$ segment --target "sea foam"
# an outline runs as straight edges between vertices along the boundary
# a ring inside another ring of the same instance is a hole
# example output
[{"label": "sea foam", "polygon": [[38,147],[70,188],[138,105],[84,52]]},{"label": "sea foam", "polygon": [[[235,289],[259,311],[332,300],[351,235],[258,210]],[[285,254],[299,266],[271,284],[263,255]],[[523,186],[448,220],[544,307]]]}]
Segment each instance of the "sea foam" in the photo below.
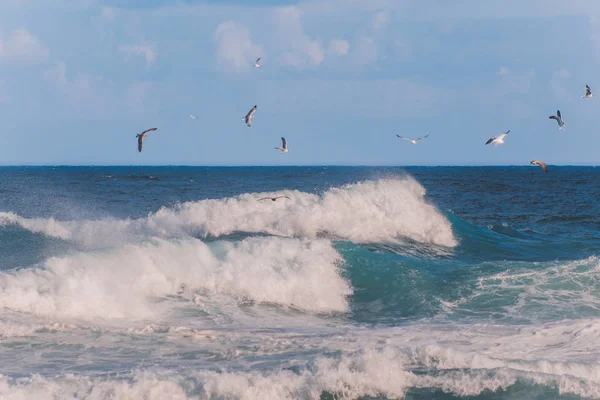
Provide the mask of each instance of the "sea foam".
[{"label": "sea foam", "polygon": [[[451,247],[457,245],[450,223],[435,207],[426,201],[424,188],[410,176],[400,179],[382,179],[357,183],[330,189],[321,195],[289,190],[265,193],[243,194],[236,197],[188,202],[172,208],[163,208],[145,218],[59,221],[54,219],[24,218],[12,213],[0,212],[0,224],[16,224],[28,230],[75,242],[89,248],[104,247],[149,236],[171,237],[189,234],[202,237],[211,236],[217,237],[237,232],[258,233],[289,237],[308,237],[327,236],[359,243],[392,242],[399,238],[405,238],[419,242]],[[264,196],[288,196],[288,199],[257,201]]]},{"label": "sea foam", "polygon": [[339,271],[340,256],[327,239],[270,238],[250,238],[237,242],[216,242],[209,245],[192,238],[173,241],[157,239],[150,243],[128,244],[114,249],[82,253],[48,259],[40,267],[9,271],[0,274],[0,307],[9,311],[30,313],[45,317],[82,319],[86,320],[113,319],[139,320],[149,318],[159,318],[166,305],[158,299],[181,292],[182,287],[193,293],[197,292],[213,299],[223,297],[228,300],[275,304],[315,312],[343,312],[348,310],[347,298],[353,291]]}]

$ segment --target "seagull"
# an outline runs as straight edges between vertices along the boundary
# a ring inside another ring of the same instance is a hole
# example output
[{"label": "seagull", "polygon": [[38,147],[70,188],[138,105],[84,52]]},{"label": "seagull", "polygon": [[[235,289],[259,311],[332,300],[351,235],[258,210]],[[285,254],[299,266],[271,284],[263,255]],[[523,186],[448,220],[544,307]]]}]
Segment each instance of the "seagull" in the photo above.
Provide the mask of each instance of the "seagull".
[{"label": "seagull", "polygon": [[286,196],[279,196],[275,197],[265,197],[258,200],[258,201],[269,200],[273,201],[274,202],[278,199],[283,198],[290,199],[290,197]]},{"label": "seagull", "polygon": [[156,128],[153,128],[146,130],[141,133],[136,135],[136,138],[138,138],[138,151],[140,152],[142,151],[143,143],[144,138],[147,136],[148,132],[155,131],[158,129]]},{"label": "seagull", "polygon": [[285,153],[289,152],[289,150],[287,146],[287,142],[285,138],[283,137],[281,137],[282,143],[282,147],[274,147],[275,149],[280,150],[280,153]]},{"label": "seagull", "polygon": [[254,117],[254,113],[255,113],[257,109],[257,105],[255,105],[246,115],[243,119],[248,127],[251,127],[251,121]]},{"label": "seagull", "polygon": [[505,143],[504,142],[504,137],[511,132],[509,130],[504,133],[496,137],[490,138],[485,144],[487,145],[491,143],[494,143],[495,147],[497,147],[497,145]]},{"label": "seagull", "polygon": [[262,68],[262,66],[260,64],[260,58],[261,60],[260,56],[255,62],[254,67],[257,68]]},{"label": "seagull", "polygon": [[401,135],[396,135],[398,138],[409,141],[410,142],[413,144],[416,144],[417,140],[418,141],[426,138],[431,135],[427,134],[426,136],[417,138],[418,139],[412,139],[400,136]]},{"label": "seagull", "polygon": [[198,118],[199,117],[191,114],[190,113],[189,117],[194,120]]},{"label": "seagull", "polygon": [[548,173],[548,169],[546,164],[544,162],[537,160],[533,160],[529,163],[532,165],[538,165],[542,168],[545,173]]},{"label": "seagull", "polygon": [[556,116],[552,115],[553,116],[549,116],[549,119],[553,119],[556,120],[558,124],[559,130],[561,130],[568,127],[564,121],[563,121],[560,110],[557,110]]},{"label": "seagull", "polygon": [[586,92],[584,96],[580,96],[583,98],[590,98],[594,97],[594,95],[591,91],[590,87],[587,84],[586,87]]}]

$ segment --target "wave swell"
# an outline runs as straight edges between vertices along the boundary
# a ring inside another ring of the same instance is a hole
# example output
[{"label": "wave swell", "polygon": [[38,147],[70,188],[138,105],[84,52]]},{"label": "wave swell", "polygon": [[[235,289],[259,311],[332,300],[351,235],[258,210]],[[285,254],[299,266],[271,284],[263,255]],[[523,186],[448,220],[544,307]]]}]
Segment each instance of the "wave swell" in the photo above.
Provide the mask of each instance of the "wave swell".
[{"label": "wave swell", "polygon": [[59,318],[74,318],[87,320],[108,319],[138,320],[150,318],[161,320],[161,312],[168,312],[168,302],[158,300],[181,292],[183,287],[194,295],[194,303],[210,298],[212,302],[222,297],[228,300],[275,304],[315,312],[343,312],[348,310],[347,297],[352,294],[352,289],[339,273],[340,256],[327,239],[316,240],[284,238],[248,238],[238,242],[216,242],[208,245],[196,239],[187,239],[174,242],[158,239],[151,243],[131,244],[107,251],[80,253],[64,257],[49,258],[41,267],[9,271],[0,275],[0,307],[6,310]]},{"label": "wave swell", "polygon": [[[315,194],[288,190],[267,193],[245,194],[231,198],[206,200],[184,203],[173,208],[163,208],[145,218],[135,219],[120,219],[58,221],[52,218],[48,219],[24,218],[12,213],[0,212],[0,225],[15,224],[31,231],[76,242],[84,246],[93,248],[107,246],[137,238],[150,236],[167,237],[192,234],[202,237],[212,236],[217,237],[237,232],[258,233],[288,237],[315,237],[324,235],[358,243],[393,242],[400,237],[452,248],[456,243],[450,223],[435,207],[426,201],[424,188],[410,176],[402,179],[385,179],[366,181],[330,189],[320,196]],[[257,201],[266,196],[287,196],[291,199]]]}]

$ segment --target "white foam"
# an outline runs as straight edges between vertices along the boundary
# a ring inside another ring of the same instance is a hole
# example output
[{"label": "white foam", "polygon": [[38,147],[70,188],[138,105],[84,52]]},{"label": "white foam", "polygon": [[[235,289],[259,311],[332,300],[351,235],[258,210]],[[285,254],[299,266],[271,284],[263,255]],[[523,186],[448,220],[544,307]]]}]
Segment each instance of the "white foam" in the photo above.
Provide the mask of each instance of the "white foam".
[{"label": "white foam", "polygon": [[[390,242],[401,237],[421,242],[450,247],[456,246],[450,223],[437,209],[426,201],[424,188],[411,177],[400,179],[384,179],[362,182],[328,190],[322,196],[296,191],[282,191],[271,193],[243,194],[237,197],[184,203],[174,208],[163,208],[146,218],[130,220],[124,219],[57,221],[53,219],[34,219],[24,218],[11,213],[0,213],[0,224],[17,224],[28,230],[73,241],[92,248],[110,245],[134,238],[151,236],[170,237],[187,234],[222,236],[236,232],[266,233],[279,236],[312,238],[323,234],[356,242]],[[257,201],[260,197],[286,195],[291,199]]]},{"label": "white foam", "polygon": [[252,370],[230,372],[196,371],[187,370],[183,376],[175,371],[155,370],[138,371],[115,378],[95,378],[70,374],[49,378],[35,375],[29,378],[11,379],[0,377],[0,399],[42,399],[69,398],[112,399],[116,400],[133,398],[156,399],[237,399],[252,400],[275,399],[306,400],[319,398],[323,392],[328,392],[341,399],[355,399],[363,396],[393,398],[403,398],[409,390],[418,388],[449,393],[460,396],[476,396],[488,391],[505,390],[520,381],[525,384],[536,384],[558,389],[559,393],[595,398],[600,394],[597,379],[580,379],[569,374],[566,368],[561,376],[539,372],[524,372],[499,365],[494,368],[477,368],[469,364],[461,364],[463,369],[438,369],[432,374],[411,372],[410,368],[420,367],[404,352],[388,349],[365,349],[343,354],[339,357],[318,357],[309,364],[294,365],[296,372],[286,369],[280,369],[264,371]]},{"label": "white foam", "polygon": [[516,262],[503,264],[503,271],[493,275],[478,278],[478,284],[474,293],[461,300],[461,303],[477,304],[492,299],[497,311],[499,305],[505,309],[508,316],[518,316],[536,322],[542,322],[559,318],[568,315],[573,318],[580,316],[600,314],[600,284],[597,278],[600,271],[600,260],[596,257],[590,257],[585,259],[566,262],[537,263],[533,269],[530,263],[522,263]]},{"label": "white foam", "polygon": [[159,319],[168,302],[158,302],[154,299],[176,294],[184,284],[191,293],[201,293],[216,301],[222,296],[227,299],[272,303],[316,312],[347,311],[348,305],[346,297],[352,293],[350,286],[339,274],[340,257],[328,240],[316,239],[266,238],[249,238],[239,242],[218,242],[208,245],[196,239],[187,239],[174,242],[158,239],[152,243],[130,244],[112,250],[81,253],[47,260],[42,267],[0,273],[0,309],[57,318],[102,319],[118,319],[137,320],[150,318]]}]

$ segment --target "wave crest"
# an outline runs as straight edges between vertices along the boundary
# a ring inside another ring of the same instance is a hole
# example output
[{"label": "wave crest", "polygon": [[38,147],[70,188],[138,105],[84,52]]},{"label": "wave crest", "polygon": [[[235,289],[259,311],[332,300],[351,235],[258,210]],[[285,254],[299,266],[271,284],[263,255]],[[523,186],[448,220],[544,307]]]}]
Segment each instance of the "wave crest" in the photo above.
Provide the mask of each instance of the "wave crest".
[{"label": "wave crest", "polygon": [[[453,247],[456,243],[450,223],[435,207],[426,201],[424,188],[410,176],[402,179],[385,179],[366,181],[330,189],[321,196],[298,191],[282,191],[271,193],[245,194],[231,198],[187,202],[173,208],[163,208],[145,218],[135,219],[124,219],[57,221],[53,219],[28,219],[9,213],[0,213],[0,224],[17,224],[28,230],[73,241],[89,247],[99,247],[116,244],[134,238],[151,236],[170,237],[185,234],[217,237],[237,232],[258,233],[289,237],[314,237],[325,235],[358,243],[392,242],[401,237],[424,243]],[[282,195],[290,197],[276,202],[256,200],[261,197]]]},{"label": "wave crest", "polygon": [[173,242],[158,240],[153,243],[132,244],[108,251],[81,253],[65,257],[47,259],[43,267],[19,270],[0,274],[0,307],[6,310],[60,318],[75,318],[87,320],[106,319],[140,320],[150,318],[161,319],[161,312],[169,312],[172,304],[156,300],[180,292],[183,285],[192,293],[203,294],[193,299],[196,303],[209,299],[215,301],[239,300],[282,305],[315,312],[345,312],[348,308],[347,297],[353,293],[351,287],[339,274],[340,256],[328,240],[308,240],[277,238],[249,238],[239,242],[216,242],[209,245],[195,239]]}]

